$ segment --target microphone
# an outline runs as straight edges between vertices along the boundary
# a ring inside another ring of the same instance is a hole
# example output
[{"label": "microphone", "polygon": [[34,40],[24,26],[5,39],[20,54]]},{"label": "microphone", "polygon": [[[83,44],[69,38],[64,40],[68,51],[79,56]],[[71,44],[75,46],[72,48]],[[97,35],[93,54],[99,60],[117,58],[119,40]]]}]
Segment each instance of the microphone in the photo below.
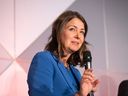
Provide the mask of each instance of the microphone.
[{"label": "microphone", "polygon": [[83,54],[83,58],[84,62],[83,60],[84,64],[85,69],[91,69],[92,67],[92,59],[91,52],[89,51],[85,51]]},{"label": "microphone", "polygon": [[[84,65],[85,69],[92,69],[92,59],[91,52],[89,51],[85,51],[83,54]],[[94,94],[92,90],[87,96],[94,96]]]}]

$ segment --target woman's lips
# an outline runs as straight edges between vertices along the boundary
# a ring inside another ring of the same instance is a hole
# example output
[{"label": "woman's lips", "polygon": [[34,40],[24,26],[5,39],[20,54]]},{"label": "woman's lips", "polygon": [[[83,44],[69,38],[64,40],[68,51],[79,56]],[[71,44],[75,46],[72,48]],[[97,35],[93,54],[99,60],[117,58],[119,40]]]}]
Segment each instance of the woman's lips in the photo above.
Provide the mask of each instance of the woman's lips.
[{"label": "woman's lips", "polygon": [[79,42],[77,41],[71,41],[72,44],[79,45]]}]

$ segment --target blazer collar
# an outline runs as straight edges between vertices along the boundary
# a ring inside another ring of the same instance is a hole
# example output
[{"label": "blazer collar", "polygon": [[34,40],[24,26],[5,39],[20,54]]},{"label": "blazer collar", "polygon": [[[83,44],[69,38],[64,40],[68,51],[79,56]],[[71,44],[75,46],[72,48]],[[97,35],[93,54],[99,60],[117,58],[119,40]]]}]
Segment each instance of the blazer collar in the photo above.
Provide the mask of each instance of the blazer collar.
[{"label": "blazer collar", "polygon": [[73,67],[75,66],[71,65],[70,66],[70,67],[77,81],[80,82],[81,76],[80,72],[78,72],[78,70]]},{"label": "blazer collar", "polygon": [[[73,93],[77,92],[78,90],[77,91],[75,87],[74,89],[74,87],[71,81],[72,81],[71,78],[67,73],[67,69],[65,68],[63,63],[61,62],[62,63],[58,63],[58,66],[62,74],[65,79],[65,80],[71,89],[72,89]],[[79,89],[80,76],[81,78],[80,74],[77,74],[80,72],[76,72],[79,70],[76,71],[71,64],[71,71],[72,71],[74,75],[76,80],[77,80],[78,87]]]},{"label": "blazer collar", "polygon": [[[65,73],[67,73],[67,69],[65,68],[63,63],[61,61],[60,62],[58,58],[55,58],[57,57],[53,55],[53,56],[57,63],[58,67],[60,70],[62,74],[65,79],[65,80],[69,86],[72,90],[74,92],[78,91],[73,87],[70,76]],[[70,65],[70,67],[73,73],[78,81],[79,83],[80,79],[80,74],[77,74],[80,72],[76,72],[76,71],[73,67],[73,65]]]}]

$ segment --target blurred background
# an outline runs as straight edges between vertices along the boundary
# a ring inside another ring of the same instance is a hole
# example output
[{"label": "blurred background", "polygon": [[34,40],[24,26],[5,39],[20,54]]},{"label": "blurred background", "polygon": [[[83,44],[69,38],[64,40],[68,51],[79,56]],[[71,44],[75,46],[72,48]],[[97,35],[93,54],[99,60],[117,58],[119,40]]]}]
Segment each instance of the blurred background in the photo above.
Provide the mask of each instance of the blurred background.
[{"label": "blurred background", "polygon": [[[77,11],[82,14],[85,18],[88,24],[89,28],[86,40],[91,44],[90,48],[92,55],[92,60],[94,72],[96,76],[100,81],[100,84],[95,96],[117,96],[118,87],[120,82],[125,79],[128,79],[128,0],[0,0],[0,87],[0,96],[28,96],[28,88],[26,80],[27,80],[27,75],[30,64],[33,57],[37,52],[42,50],[47,42],[49,36],[51,32],[51,25],[58,15],[60,15],[63,11],[68,10],[73,10]],[[84,69],[79,68],[82,75]]]}]

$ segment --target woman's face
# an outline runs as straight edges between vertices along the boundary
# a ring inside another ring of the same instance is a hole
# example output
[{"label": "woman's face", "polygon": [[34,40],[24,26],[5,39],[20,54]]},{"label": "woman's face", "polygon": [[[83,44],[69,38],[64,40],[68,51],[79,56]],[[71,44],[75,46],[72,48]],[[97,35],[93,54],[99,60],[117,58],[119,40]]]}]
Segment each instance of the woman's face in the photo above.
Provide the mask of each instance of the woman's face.
[{"label": "woman's face", "polygon": [[82,44],[83,44],[84,40],[85,29],[84,28],[84,24],[81,20],[77,18],[74,18],[68,22],[64,27],[62,32],[60,34],[60,39],[62,46],[62,50],[63,48],[64,53],[69,53],[73,52],[78,51]]}]

